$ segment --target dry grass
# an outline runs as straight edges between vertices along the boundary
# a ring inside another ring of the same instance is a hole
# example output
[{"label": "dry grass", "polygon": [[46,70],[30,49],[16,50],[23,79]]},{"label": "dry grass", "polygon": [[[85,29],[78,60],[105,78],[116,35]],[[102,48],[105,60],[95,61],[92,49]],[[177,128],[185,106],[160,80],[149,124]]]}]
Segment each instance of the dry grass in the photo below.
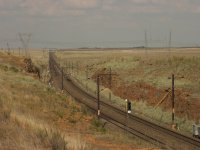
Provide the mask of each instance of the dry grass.
[{"label": "dry grass", "polygon": [[[181,90],[185,92],[190,94],[187,101],[199,101],[200,97],[199,93],[200,85],[199,77],[200,75],[199,69],[200,63],[199,59],[200,55],[200,52],[198,48],[189,48],[181,49],[176,48],[171,50],[170,56],[168,51],[164,49],[152,49],[147,53],[148,57],[143,50],[139,49],[120,51],[122,50],[114,51],[109,51],[109,50],[93,52],[87,51],[69,51],[57,53],[59,59],[61,64],[67,68],[66,71],[70,72],[72,76],[73,76],[79,80],[75,81],[83,88],[88,91],[95,95],[96,95],[96,83],[94,80],[90,80],[93,75],[100,70],[111,67],[113,72],[118,74],[118,83],[113,84],[122,84],[126,85],[133,84],[139,82],[143,82],[155,87],[160,90],[164,90],[171,87],[171,74],[174,73],[176,77],[175,82],[175,86],[176,90]],[[159,108],[155,110],[153,107],[148,105],[148,103],[142,102],[145,100],[141,98],[141,102],[135,102],[133,108],[140,113],[146,116],[154,119],[165,123],[170,124],[171,120],[171,112],[165,109]],[[112,103],[113,103],[124,108],[124,100],[112,94],[110,90],[102,86],[101,89],[103,89],[100,94],[104,97],[108,98],[110,91],[112,95]],[[194,123],[191,119],[189,122],[185,114],[183,118],[177,117],[177,123],[179,123],[181,130],[186,131],[192,132],[191,128],[193,123]],[[71,63],[78,67],[71,68]],[[89,81],[86,77],[88,73]],[[197,122],[200,120],[193,120]]]},{"label": "dry grass", "polygon": [[[101,125],[96,128],[94,123],[92,123],[94,117],[88,112],[86,108],[79,105],[70,97],[63,94],[59,91],[42,83],[37,79],[29,74],[25,73],[21,67],[21,65],[13,66],[12,62],[8,62],[2,59],[0,59],[2,63],[0,69],[0,149],[27,150],[41,150],[45,149],[62,150],[69,149],[78,150],[103,149],[111,149],[117,145],[120,147],[120,143],[125,141],[122,140],[110,139],[110,145],[107,144],[106,138],[109,134],[110,136],[115,132],[105,134],[105,132]],[[130,143],[122,146],[126,149],[126,147],[140,147],[142,146],[135,146],[135,143]],[[101,143],[93,142],[97,139],[96,135],[101,135]],[[36,53],[34,57],[36,57],[35,60],[40,59],[40,53]],[[1,53],[0,52],[0,57],[9,57]],[[98,130],[91,130],[91,127],[95,128]]]},{"label": "dry grass", "polygon": [[[70,108],[72,107],[71,103],[66,96],[60,93],[54,89],[42,84],[41,82],[35,79],[31,76],[28,76],[24,73],[20,71],[16,72],[11,66],[12,64],[8,62],[4,61],[4,65],[1,64],[0,73],[1,78],[0,83],[0,121],[1,121],[0,128],[0,137],[3,137],[0,141],[0,149],[44,149],[63,150],[68,148],[73,147],[73,143],[76,139],[76,137],[70,137],[66,135],[61,135],[61,128],[56,127],[59,125],[58,121],[64,116],[71,116],[71,114],[66,114],[66,107]],[[87,147],[85,143],[82,142],[85,148]],[[73,108],[79,106],[75,106],[73,103]],[[68,142],[69,138],[72,143]],[[81,143],[78,145],[82,145]]]}]

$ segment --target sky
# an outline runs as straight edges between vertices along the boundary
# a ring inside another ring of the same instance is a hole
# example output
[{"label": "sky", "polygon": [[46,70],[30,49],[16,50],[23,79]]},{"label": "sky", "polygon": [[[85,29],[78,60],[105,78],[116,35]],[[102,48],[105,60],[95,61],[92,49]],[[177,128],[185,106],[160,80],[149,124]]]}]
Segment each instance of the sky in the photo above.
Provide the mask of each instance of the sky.
[{"label": "sky", "polygon": [[[69,48],[92,47],[123,47],[152,46],[160,46],[164,47],[169,46],[170,33],[171,31],[171,46],[200,46],[200,0],[0,0],[0,47],[6,47],[8,42],[10,47],[22,47],[19,36],[21,34],[25,42],[28,38],[27,34],[31,34],[31,38],[29,43],[29,47],[54,48]],[[145,32],[146,34],[146,43],[145,40]]]}]

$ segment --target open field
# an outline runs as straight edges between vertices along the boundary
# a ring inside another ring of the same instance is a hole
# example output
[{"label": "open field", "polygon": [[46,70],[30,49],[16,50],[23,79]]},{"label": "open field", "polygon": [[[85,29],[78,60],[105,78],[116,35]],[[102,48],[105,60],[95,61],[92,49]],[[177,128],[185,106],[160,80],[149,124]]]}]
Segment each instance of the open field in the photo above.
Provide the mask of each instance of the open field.
[{"label": "open field", "polygon": [[124,107],[124,99],[128,98],[133,101],[133,108],[135,112],[161,123],[163,122],[167,125],[171,125],[171,97],[169,93],[164,102],[157,108],[153,107],[170,91],[171,85],[171,74],[175,73],[175,104],[176,116],[175,120],[179,125],[181,131],[186,131],[191,132],[192,123],[199,123],[200,118],[199,114],[200,102],[200,97],[199,93],[200,87],[200,78],[199,80],[200,72],[200,63],[199,59],[200,55],[200,50],[196,48],[178,48],[169,50],[163,49],[151,49],[146,51],[142,49],[124,50],[118,50],[114,51],[108,50],[100,51],[99,49],[95,51],[86,50],[82,51],[71,51],[57,52],[58,59],[65,70],[78,79],[78,81],[83,88],[92,90],[95,95],[96,89],[96,76],[100,73],[109,73],[111,67],[112,72],[118,75],[112,77],[112,81],[111,92],[110,89],[109,78],[105,76],[101,80],[101,84],[105,87],[102,87],[101,96],[108,97],[109,93],[112,92],[112,97],[111,101],[115,104]]},{"label": "open field", "polygon": [[[116,128],[109,124],[107,128],[102,128],[103,122],[97,120],[87,109],[87,108],[77,103],[68,95],[62,94],[61,91],[57,90],[53,87],[49,87],[45,82],[43,77],[47,78],[46,82],[48,81],[48,77],[43,75],[40,82],[36,75],[24,71],[24,58],[14,56],[0,53],[0,120],[0,149],[20,149],[24,150],[31,149],[29,150],[38,149],[50,149],[57,150],[72,149],[76,150],[83,149],[132,149],[142,149],[142,147],[150,147],[146,149],[152,148],[152,146],[136,138],[127,136],[124,132],[120,131],[116,132]],[[48,55],[44,56],[43,57],[41,51],[35,51],[31,56],[35,64],[40,68],[46,68],[40,71],[45,74],[47,66]]]}]

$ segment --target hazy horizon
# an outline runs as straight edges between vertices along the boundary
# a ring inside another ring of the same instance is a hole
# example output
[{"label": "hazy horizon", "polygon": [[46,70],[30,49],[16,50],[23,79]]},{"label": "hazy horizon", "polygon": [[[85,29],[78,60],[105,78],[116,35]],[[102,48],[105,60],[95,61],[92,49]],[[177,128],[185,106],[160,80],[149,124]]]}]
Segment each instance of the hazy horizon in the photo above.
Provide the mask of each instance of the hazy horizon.
[{"label": "hazy horizon", "polygon": [[[31,33],[31,38],[29,47],[41,48],[50,47],[62,48],[99,47],[137,47],[141,46],[156,47],[168,47],[168,45],[182,47],[194,47],[200,45],[200,1],[196,0],[125,0],[123,1],[117,0],[46,0],[0,0],[0,20],[1,24],[0,29],[0,47],[7,47],[7,43],[9,43],[9,47],[22,47],[19,36],[19,33]],[[170,31],[171,33],[171,45],[170,42]],[[145,31],[146,33],[146,41],[145,38]]]}]

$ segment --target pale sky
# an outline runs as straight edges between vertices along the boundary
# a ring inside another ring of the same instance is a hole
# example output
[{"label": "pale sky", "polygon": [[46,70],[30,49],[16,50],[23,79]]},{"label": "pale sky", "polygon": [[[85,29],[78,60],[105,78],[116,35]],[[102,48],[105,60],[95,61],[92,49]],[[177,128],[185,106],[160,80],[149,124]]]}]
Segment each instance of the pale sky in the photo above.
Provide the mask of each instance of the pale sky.
[{"label": "pale sky", "polygon": [[6,47],[7,41],[11,47],[19,47],[21,46],[18,34],[21,33],[31,33],[32,35],[30,43],[30,47],[56,47],[60,48],[81,47],[128,47],[141,46],[145,45],[145,30],[147,35],[148,46],[168,46],[170,30],[172,34],[172,46],[200,46],[200,0],[0,0],[0,47]]}]

